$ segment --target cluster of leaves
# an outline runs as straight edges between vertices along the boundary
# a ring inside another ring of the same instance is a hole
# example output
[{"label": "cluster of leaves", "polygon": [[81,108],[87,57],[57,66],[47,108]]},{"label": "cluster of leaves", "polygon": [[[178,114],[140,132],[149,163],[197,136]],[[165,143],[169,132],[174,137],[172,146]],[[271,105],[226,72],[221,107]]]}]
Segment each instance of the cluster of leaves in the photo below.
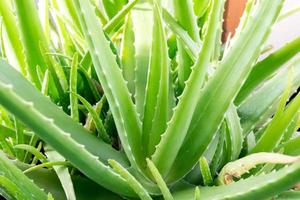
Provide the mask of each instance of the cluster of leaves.
[{"label": "cluster of leaves", "polygon": [[155,198],[174,199],[269,199],[300,198],[296,185],[300,180],[300,138],[297,130],[300,126],[299,119],[300,97],[295,91],[300,85],[300,61],[296,56],[300,49],[300,38],[296,38],[277,50],[260,59],[261,54],[265,53],[265,42],[273,24],[279,19],[289,16],[295,10],[279,16],[284,0],[249,0],[235,36],[227,40],[226,44],[221,44],[223,15],[225,0],[101,0],[0,0],[1,27],[0,100],[0,194],[8,199],[108,199],[137,198],[148,200]]}]

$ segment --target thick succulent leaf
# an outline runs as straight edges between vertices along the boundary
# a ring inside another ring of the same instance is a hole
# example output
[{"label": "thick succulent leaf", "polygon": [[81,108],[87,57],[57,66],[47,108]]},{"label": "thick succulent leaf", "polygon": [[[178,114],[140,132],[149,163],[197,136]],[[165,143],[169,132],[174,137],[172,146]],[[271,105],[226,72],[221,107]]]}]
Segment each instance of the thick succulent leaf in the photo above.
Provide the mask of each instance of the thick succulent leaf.
[{"label": "thick succulent leaf", "polygon": [[[208,187],[200,188],[201,199],[202,198],[206,200],[222,200],[226,199],[235,200],[240,200],[267,199],[272,197],[280,192],[290,188],[295,184],[299,182],[300,178],[300,161],[288,167],[279,170],[279,171],[264,175],[260,175],[255,177],[251,177],[225,186],[212,187]],[[178,191],[173,194],[174,198],[179,200],[186,199],[193,199],[194,195],[194,188],[189,189],[183,189],[182,191]]]},{"label": "thick succulent leaf", "polygon": [[[94,83],[92,78],[90,78],[88,73],[84,68],[80,67],[79,66],[78,71],[81,75],[81,76],[85,81],[90,89],[95,101],[99,101],[101,98],[100,94],[99,93],[95,84]],[[86,87],[85,89],[87,89]]]},{"label": "thick succulent leaf", "polygon": [[[153,24],[153,15],[152,6],[146,2],[138,5],[136,8],[132,10],[133,28],[135,36],[135,44],[134,42],[135,50],[135,58],[136,62],[135,75],[135,102],[137,111],[140,115],[140,119],[144,118],[143,117],[145,98],[145,93],[147,81],[148,71],[150,60],[150,56],[152,41],[152,28],[151,24]],[[147,40],[144,39],[147,38]]]},{"label": "thick succulent leaf", "polygon": [[195,62],[200,51],[200,45],[195,42],[190,36],[188,32],[180,25],[166,9],[163,9],[162,14],[163,14],[163,18],[166,24],[172,31],[176,36],[176,37],[181,43],[181,44],[185,49],[185,50],[188,54],[192,60],[194,62]]},{"label": "thick succulent leaf", "polygon": [[282,19],[283,20],[293,15],[298,13],[300,10],[300,6],[296,6],[292,8],[291,9],[286,11],[279,16],[278,21],[279,23]]},{"label": "thick succulent leaf", "polygon": [[121,22],[130,11],[136,4],[139,0],[132,0],[132,1],[126,4],[127,5],[123,7],[122,10],[121,10],[106,24],[105,25],[103,28],[108,34],[112,32]]},{"label": "thick succulent leaf", "polygon": [[[261,127],[275,112],[277,104],[281,96],[285,89],[285,86],[288,80],[288,72],[291,68],[286,68],[280,72],[275,76],[271,79],[264,83],[264,85],[255,91],[242,102],[238,107],[238,113],[241,119],[241,123],[243,130],[244,135],[246,135],[252,130],[256,127]],[[300,85],[300,64],[299,60],[298,60],[291,64],[291,66],[293,69],[293,78],[292,91],[296,90]],[[259,104],[256,103],[259,102]]]},{"label": "thick succulent leaf", "polygon": [[73,58],[71,66],[70,77],[70,101],[71,115],[72,119],[73,119],[78,122],[79,120],[78,104],[77,95],[76,97],[77,91],[77,80],[78,74],[77,70],[78,66],[78,54],[76,53]]},{"label": "thick succulent leaf", "polygon": [[238,160],[231,162],[228,163],[223,167],[218,176],[217,182],[221,185],[228,184],[234,182],[234,178],[241,178],[243,174],[244,174],[248,173],[251,169],[256,167],[257,165],[264,164],[289,164],[293,163],[298,162],[300,157],[299,156],[295,157],[285,155],[276,153],[271,153],[259,152],[261,153],[256,153],[243,157]]},{"label": "thick succulent leaf", "polygon": [[165,200],[173,200],[172,194],[171,194],[169,189],[167,185],[161,176],[158,170],[154,164],[151,160],[147,158],[146,161],[147,161],[147,165],[155,181],[160,189]]},{"label": "thick succulent leaf", "polygon": [[100,161],[106,162],[107,159],[114,158],[126,166],[126,162],[121,154],[108,145],[94,137],[80,125],[74,121],[47,98],[35,90],[35,88],[28,82],[16,71],[11,67],[2,62],[0,69],[0,104],[12,113],[35,132],[38,136],[50,145],[87,176],[99,184],[116,192],[131,196],[134,194],[125,181],[116,174]]},{"label": "thick succulent leaf", "polygon": [[17,149],[25,150],[35,156],[35,158],[39,160],[42,164],[43,163],[47,162],[47,160],[45,156],[39,151],[40,150],[30,145],[24,144],[17,144],[19,145],[15,145],[14,148]]},{"label": "thick succulent leaf", "polygon": [[225,146],[227,130],[226,123],[223,122],[220,128],[217,133],[218,135],[219,133],[218,143],[215,151],[211,160],[210,166],[212,174],[215,175],[217,174],[219,170],[222,166],[226,157],[224,156],[226,151],[226,146]]},{"label": "thick succulent leaf", "polygon": [[[101,139],[106,142],[109,143],[112,141],[107,133],[102,121],[99,116],[100,112],[100,111],[94,110],[93,106],[86,100],[81,96],[80,95],[76,95],[77,97],[83,104],[87,109],[93,120],[96,128]],[[101,110],[103,105],[103,104],[100,103],[100,108],[98,107],[99,110]]]},{"label": "thick succulent leaf", "polygon": [[[166,176],[171,168],[174,162],[178,152],[183,143],[192,119],[194,111],[197,106],[198,101],[202,93],[199,93],[199,88],[203,85],[208,66],[210,62],[210,58],[212,55],[218,26],[217,25],[221,17],[221,11],[224,1],[214,1],[213,5],[213,11],[210,18],[208,32],[204,41],[203,46],[193,70],[184,90],[182,95],[179,100],[178,104],[171,120],[168,126],[166,132],[162,136],[161,140],[155,152],[152,157],[155,164],[160,171],[163,176]],[[195,140],[189,143],[190,144],[197,142],[197,145],[199,140]],[[200,156],[196,159],[198,160]]]},{"label": "thick succulent leaf", "polygon": [[12,53],[7,54],[7,57],[10,64],[16,67],[18,66],[24,76],[27,76],[28,71],[28,67],[25,61],[25,57],[20,39],[20,36],[18,32],[18,29],[15,16],[14,15],[10,6],[11,6],[11,2],[7,0],[4,0],[0,2],[0,14],[1,14],[7,37],[7,40],[2,41],[5,43],[8,42],[10,43],[13,50]]},{"label": "thick succulent leaf", "polygon": [[[58,13],[63,12],[62,10],[63,8],[59,7],[61,6],[59,5],[64,3],[64,1],[57,0],[53,0],[51,1],[52,5],[52,9],[53,11],[51,12],[52,16],[52,19],[56,25],[56,27],[55,27],[60,40],[61,46],[61,51],[66,55],[72,56],[71,55],[73,54],[74,47],[75,48],[70,37],[70,36],[69,32],[68,32],[63,20]],[[67,18],[66,16],[65,19]]]},{"label": "thick succulent leaf", "polygon": [[[230,48],[211,79],[207,83],[203,90],[200,93],[200,97],[191,122],[187,136],[179,152],[169,175],[171,180],[175,180],[187,173],[197,161],[199,157],[206,149],[211,141],[222,121],[227,110],[237,94],[242,84],[251,70],[252,65],[260,55],[260,49],[264,43],[271,29],[272,24],[274,23],[281,9],[284,0],[274,2],[274,1],[266,0],[268,1],[258,1],[252,17],[248,20],[246,25],[236,37]],[[185,162],[186,159],[192,162]],[[269,9],[271,4],[273,9]],[[218,12],[213,9],[215,14]],[[223,88],[231,88],[226,90]],[[209,34],[209,28],[207,34]],[[193,95],[195,96],[196,91]],[[220,10],[219,15],[221,14]]]},{"label": "thick succulent leaf", "polygon": [[290,191],[288,191],[284,192],[276,197],[276,200],[296,200],[300,199],[300,191],[294,190],[294,191],[292,190]]},{"label": "thick succulent leaf", "polygon": [[[102,0],[102,4],[104,9],[105,9],[106,15],[111,19],[117,14],[120,9],[121,9],[120,4],[116,4],[116,1],[112,0]],[[124,1],[123,0],[119,1],[124,3]]]},{"label": "thick succulent leaf", "polygon": [[136,109],[133,103],[121,70],[116,62],[116,58],[110,47],[110,43],[108,42],[95,13],[90,2],[81,0],[73,0],[77,12],[80,17],[80,21],[92,58],[95,69],[106,96],[117,127],[118,133],[127,156],[134,167],[140,166],[145,163],[141,142],[141,124],[137,114]]},{"label": "thick succulent leaf", "polygon": [[234,160],[238,158],[242,149],[243,141],[244,138],[243,133],[240,122],[240,119],[237,113],[237,110],[233,103],[232,103],[226,113],[225,118],[227,126],[227,133],[229,137],[226,145],[227,145],[229,153],[228,158],[230,161]]},{"label": "thick succulent leaf", "polygon": [[[0,177],[1,175],[0,185],[1,189],[0,190],[0,194],[4,195],[8,194],[7,198],[11,198],[13,195],[13,198],[19,199],[30,200],[47,200],[47,195],[37,186],[28,178],[7,158],[5,154],[1,151],[0,154]],[[12,182],[7,182],[10,181]],[[16,190],[18,191],[13,191]],[[6,193],[1,193],[4,192]]]},{"label": "thick succulent leaf", "polygon": [[193,0],[194,7],[194,11],[197,16],[198,18],[199,16],[199,18],[203,16],[208,9],[210,4],[211,0]]},{"label": "thick succulent leaf", "polygon": [[202,174],[203,182],[205,186],[209,186],[213,184],[213,181],[211,173],[208,162],[207,161],[205,157],[201,157],[199,160],[199,164],[201,173]]},{"label": "thick succulent leaf", "polygon": [[126,19],[125,24],[122,41],[121,50],[121,58],[123,74],[124,78],[127,82],[127,86],[132,96],[134,96],[135,90],[135,81],[134,83],[135,77],[135,69],[136,65],[135,54],[135,48],[134,44],[135,40],[135,37],[133,29],[133,23],[132,18],[130,13],[129,13]]},{"label": "thick succulent leaf", "polygon": [[42,29],[41,22],[40,22],[36,6],[34,0],[25,1],[23,0],[14,0],[14,4],[16,9],[17,20],[18,18],[19,29],[21,36],[22,44],[23,44],[27,60],[29,67],[29,71],[32,80],[36,87],[40,88],[40,83],[37,76],[36,70],[36,66],[39,66],[44,72],[46,64],[40,49],[40,45],[46,46],[47,42]]},{"label": "thick succulent leaf", "polygon": [[81,28],[79,18],[76,12],[75,7],[72,1],[73,0],[60,0],[56,2],[59,4],[60,8],[64,14],[69,15],[69,16],[75,24],[77,28],[81,30]]},{"label": "thick succulent leaf", "polygon": [[[125,199],[112,192],[105,189],[89,179],[88,178],[76,175],[71,176],[73,182],[77,200],[88,200],[86,199],[101,200],[105,199],[114,200],[123,200]],[[66,196],[59,180],[54,170],[44,169],[37,169],[26,174],[26,176],[33,180],[35,184],[41,188],[43,188],[45,192],[52,194],[55,200],[66,200]],[[17,161],[12,161],[16,166],[23,171],[26,171],[31,166]]]},{"label": "thick succulent leaf", "polygon": [[[76,200],[76,198],[73,184],[68,168],[65,166],[53,166],[54,170],[57,175],[64,190],[66,196],[68,200]],[[58,153],[52,149],[50,148],[52,147],[47,146],[45,149],[45,153],[47,157],[47,158],[50,162],[65,161],[65,158],[63,157]]]},{"label": "thick succulent leaf", "polygon": [[[191,37],[196,43],[200,43],[200,39],[199,32],[197,24],[197,18],[194,14],[193,9],[193,4],[192,0],[173,0],[174,12],[175,17],[178,21],[181,26],[186,30]],[[182,91],[185,86],[185,82],[189,77],[191,72],[192,62],[183,45],[179,39],[178,41],[178,76],[180,91],[181,89]]]},{"label": "thick succulent leaf", "polygon": [[151,155],[154,151],[156,146],[160,139],[160,135],[165,131],[168,118],[168,105],[169,101],[168,97],[169,87],[169,69],[167,41],[162,23],[161,11],[159,7],[155,3],[154,9],[154,13],[153,36],[150,63],[148,74],[148,78],[146,88],[146,93],[144,110],[143,123],[143,145],[146,149],[147,155]]},{"label": "thick succulent leaf", "polygon": [[149,195],[147,191],[136,178],[127,171],[124,167],[114,160],[109,159],[111,160],[108,161],[112,168],[125,179],[132,188],[137,194],[140,198],[142,200],[152,200],[151,196]]},{"label": "thick succulent leaf", "polygon": [[43,32],[45,36],[48,43],[50,42],[50,30],[49,9],[50,5],[49,0],[45,0],[43,1],[39,1],[38,4],[38,12],[41,23],[43,30]]},{"label": "thick succulent leaf", "polygon": [[264,59],[256,64],[250,74],[240,91],[238,95],[235,100],[235,103],[238,105],[259,85],[261,84],[285,63],[295,56],[300,50],[300,38],[297,38],[285,45],[281,48],[268,56]]},{"label": "thick succulent leaf", "polygon": [[[280,100],[278,109],[273,118],[272,121],[264,132],[251,152],[252,153],[263,151],[267,152],[272,151],[273,151],[276,146],[283,140],[284,136],[290,125],[294,120],[295,122],[295,117],[298,117],[298,113],[300,105],[300,95],[298,95],[294,98],[292,102],[290,102],[285,110],[284,111],[284,107],[290,92],[288,89],[287,91],[285,91],[281,100]],[[291,88],[291,83],[289,87]]]},{"label": "thick succulent leaf", "polygon": [[292,139],[282,145],[282,148],[285,154],[291,155],[295,155],[295,156],[300,154],[300,136],[297,137]]}]

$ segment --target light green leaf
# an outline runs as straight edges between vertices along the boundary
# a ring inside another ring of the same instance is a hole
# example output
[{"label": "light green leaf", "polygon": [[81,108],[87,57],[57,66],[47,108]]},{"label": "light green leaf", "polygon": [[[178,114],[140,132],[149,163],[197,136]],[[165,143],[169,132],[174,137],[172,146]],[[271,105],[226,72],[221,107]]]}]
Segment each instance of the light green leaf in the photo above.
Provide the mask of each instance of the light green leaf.
[{"label": "light green leaf", "polygon": [[[276,1],[276,6],[272,0],[257,1],[255,13],[248,21],[245,27],[236,37],[234,41],[214,74],[201,91],[199,97],[192,121],[191,121],[187,136],[179,152],[169,175],[169,180],[175,180],[182,176],[189,171],[206,149],[211,141],[222,121],[227,110],[237,94],[242,84],[251,70],[253,64],[260,55],[260,49],[265,41],[271,29],[271,27],[275,22],[283,4],[283,1]],[[216,17],[215,26],[216,28],[220,17],[223,3],[218,1],[219,7],[212,9]],[[196,91],[194,92],[187,90],[195,98]],[[209,26],[207,34],[211,36]],[[176,141],[178,144],[178,138],[174,135]],[[184,161],[189,159],[189,163]],[[202,48],[204,49],[205,40]],[[269,8],[272,3],[272,9]],[[190,103],[185,102],[190,106]],[[262,19],[258,21],[257,18]],[[230,88],[230,90],[223,89]],[[166,156],[170,158],[170,155]]]},{"label": "light green leaf", "polygon": [[[8,159],[2,151],[0,151],[0,188],[1,186],[0,192],[2,195],[8,194],[10,199],[13,195],[13,198],[28,200],[47,200],[47,195],[28,178],[9,160]],[[3,188],[5,193],[3,194],[3,190]]]},{"label": "light green leaf", "polygon": [[137,166],[141,166],[145,165],[144,154],[142,150],[141,133],[141,123],[138,117],[137,113],[121,71],[116,61],[116,58],[110,47],[110,43],[108,42],[95,13],[94,12],[91,4],[87,1],[73,0],[77,12],[80,17],[81,25],[85,35],[92,58],[95,69],[106,96],[117,127],[118,133],[127,156],[134,167],[138,169]]},{"label": "light green leaf", "polygon": [[168,53],[167,42],[165,34],[162,23],[161,10],[155,2],[154,7],[154,12],[153,37],[149,69],[147,82],[146,89],[146,93],[144,109],[143,124],[143,144],[146,149],[147,155],[151,155],[155,151],[155,147],[158,143],[160,139],[161,134],[165,131],[168,119],[169,99],[169,70]]}]

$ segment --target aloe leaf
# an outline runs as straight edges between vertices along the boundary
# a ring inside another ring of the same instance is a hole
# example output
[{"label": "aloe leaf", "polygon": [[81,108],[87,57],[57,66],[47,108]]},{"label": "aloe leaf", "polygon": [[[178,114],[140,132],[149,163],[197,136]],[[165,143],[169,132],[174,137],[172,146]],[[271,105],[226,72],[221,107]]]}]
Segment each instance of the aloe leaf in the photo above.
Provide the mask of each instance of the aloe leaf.
[{"label": "aloe leaf", "polygon": [[46,65],[52,77],[53,81],[62,101],[64,100],[64,93],[67,89],[68,85],[68,82],[65,74],[61,65],[54,59],[49,50],[46,46],[40,45],[40,50],[42,54]]},{"label": "aloe leaf", "polygon": [[[89,113],[86,120],[85,127],[87,129],[93,132],[95,129],[95,123],[96,121],[92,118],[94,118],[96,117],[92,115],[93,111],[91,112],[89,112]],[[98,116],[100,115],[104,105],[106,102],[106,98],[104,95],[99,102],[97,102],[93,109],[96,113],[97,117]]]},{"label": "aloe leaf", "polygon": [[101,29],[101,25],[92,9],[91,4],[86,1],[74,0],[75,7],[77,12],[80,17],[81,26],[85,34],[96,72],[103,88],[110,106],[118,131],[122,143],[127,156],[134,167],[141,166],[145,162],[141,144],[141,123],[139,119],[134,105],[122,74],[122,72],[117,64],[115,56],[112,51],[104,33]]},{"label": "aloe leaf", "polygon": [[284,111],[285,104],[288,99],[290,91],[292,85],[291,81],[289,81],[289,85],[285,92],[284,91],[283,96],[279,103],[278,109],[273,118],[272,121],[260,138],[257,143],[255,147],[253,148],[251,152],[270,151],[271,151],[281,142],[284,137],[285,133],[289,126],[293,121],[293,120],[298,114],[300,103],[300,95],[297,95],[293,100],[287,107]]},{"label": "aloe leaf", "polygon": [[203,16],[208,9],[211,2],[211,0],[193,0],[194,7],[194,11],[197,16],[198,18],[199,16],[199,18]]},{"label": "aloe leaf", "polygon": [[219,134],[220,135],[218,139],[218,143],[216,149],[216,150],[211,160],[210,166],[211,172],[213,176],[217,173],[219,169],[222,165],[224,161],[224,157],[223,156],[225,153],[226,148],[225,147],[225,142],[227,127],[226,128],[226,123],[223,122],[217,134]]},{"label": "aloe leaf", "polygon": [[[22,193],[22,192],[12,181],[7,178],[3,176],[0,176],[0,194],[2,198],[11,199],[26,199]],[[27,198],[28,200],[28,197]]]},{"label": "aloe leaf", "polygon": [[233,178],[241,178],[242,175],[249,172],[249,170],[250,170],[260,164],[289,164],[297,162],[300,158],[298,157],[294,157],[280,154],[276,153],[268,153],[262,152],[260,153],[256,153],[242,158],[233,162],[227,163],[223,168],[220,173],[218,177],[218,182],[220,185],[229,184],[233,182]]},{"label": "aloe leaf", "polygon": [[227,110],[225,118],[227,125],[229,137],[229,141],[231,141],[226,145],[229,147],[230,151],[230,155],[229,159],[232,160],[234,160],[238,158],[242,149],[243,141],[244,138],[242,128],[241,129],[240,119],[237,113],[237,110],[233,103],[231,104],[228,110]]},{"label": "aloe leaf", "polygon": [[117,6],[115,2],[110,0],[101,0],[102,4],[107,16],[110,18],[108,19],[112,19],[118,12],[120,8],[121,7]]},{"label": "aloe leaf", "polygon": [[31,153],[32,154],[43,163],[46,162],[47,162],[47,158],[37,149],[36,148],[29,145],[23,144],[17,144],[19,145],[15,145],[14,148],[17,149],[25,150]]},{"label": "aloe leaf", "polygon": [[148,74],[148,78],[146,88],[145,106],[144,110],[143,123],[143,142],[146,149],[147,155],[151,155],[160,139],[160,135],[165,131],[168,119],[169,87],[169,78],[168,51],[166,38],[162,23],[161,10],[155,2],[154,7],[154,13],[153,36],[150,63]]},{"label": "aloe leaf", "polygon": [[212,185],[213,181],[209,166],[207,161],[205,157],[201,157],[199,160],[199,164],[201,173],[202,174],[203,182],[205,186],[209,186]]},{"label": "aloe leaf", "polygon": [[200,51],[200,45],[198,45],[203,43],[201,43],[197,44],[190,36],[188,32],[177,22],[167,10],[163,9],[162,10],[163,18],[166,24],[172,31],[176,36],[181,43],[185,50],[193,61],[194,62],[195,62]]},{"label": "aloe leaf", "polygon": [[111,140],[104,127],[103,123],[100,118],[98,114],[94,109],[90,103],[81,96],[77,94],[75,94],[78,99],[82,102],[89,112],[89,113],[92,117],[95,124],[96,128],[98,131],[99,135],[105,142],[110,143],[111,141]]},{"label": "aloe leaf", "polygon": [[199,187],[197,186],[195,189],[195,195],[194,200],[201,200],[201,195]]},{"label": "aloe leaf", "polygon": [[0,104],[16,116],[29,127],[42,139],[58,151],[63,156],[87,176],[99,184],[116,192],[130,196],[136,196],[125,181],[118,176],[100,161],[106,162],[110,158],[117,160],[125,166],[129,166],[128,165],[125,157],[110,146],[93,136],[80,125],[75,122],[47,98],[42,95],[14,69],[2,62],[0,69]]},{"label": "aloe leaf", "polygon": [[300,198],[300,191],[296,190],[289,190],[291,191],[286,191],[282,193],[275,198],[278,200],[296,200]]},{"label": "aloe leaf", "polygon": [[284,153],[288,155],[292,155],[295,156],[300,154],[300,137],[299,136],[292,139],[285,143],[281,146],[284,151]]},{"label": "aloe leaf", "polygon": [[[256,127],[262,126],[275,112],[276,107],[280,97],[284,91],[286,83],[288,80],[288,71],[293,66],[293,76],[292,91],[296,90],[300,84],[300,77],[299,79],[300,71],[300,64],[299,60],[294,61],[290,67],[284,69],[273,77],[273,78],[265,82],[263,86],[259,88],[246,98],[238,107],[238,113],[241,119],[241,123],[243,130],[244,135],[246,135],[252,130]],[[257,102],[261,102],[258,107]]]},{"label": "aloe leaf", "polygon": [[[221,17],[221,12],[218,12],[222,9],[223,1],[215,1],[213,4],[213,11],[210,18],[208,31],[205,39],[203,45],[202,49],[200,53],[197,61],[194,67],[190,77],[176,107],[172,118],[168,126],[166,132],[162,136],[161,140],[155,152],[152,157],[155,164],[160,171],[163,176],[166,176],[171,168],[182,145],[184,141],[187,134],[188,129],[192,120],[193,114],[199,100],[199,98],[202,93],[199,93],[199,86],[201,89],[210,62],[210,58],[212,55],[217,31],[217,27],[216,25],[219,21]],[[189,143],[190,144],[194,143],[200,140],[195,140]],[[200,156],[198,155],[197,161]]]},{"label": "aloe leaf", "polygon": [[165,183],[158,170],[154,164],[151,160],[147,158],[146,161],[147,161],[147,165],[152,175],[161,191],[163,196],[165,200],[173,200],[172,194],[170,192],[168,188],[166,183]]},{"label": "aloe leaf", "polygon": [[134,48],[135,37],[133,29],[133,23],[132,18],[130,12],[126,18],[124,32],[122,41],[121,52],[121,58],[123,70],[123,74],[124,78],[127,82],[127,86],[132,96],[134,96],[135,90],[135,82],[134,84],[135,76],[135,69],[136,65],[135,56],[135,46]]},{"label": "aloe leaf", "polygon": [[295,6],[297,7],[294,7],[289,10],[288,10],[284,13],[279,16],[278,21],[279,22],[297,13],[300,11],[300,6]]},{"label": "aloe leaf", "polygon": [[79,121],[78,104],[77,95],[76,97],[77,91],[77,76],[78,58],[78,54],[75,54],[73,58],[71,66],[70,79],[70,102],[71,112],[71,116],[74,120],[78,122]]},{"label": "aloe leaf", "polygon": [[115,171],[121,175],[128,183],[136,193],[137,193],[141,200],[152,200],[151,196],[150,196],[145,188],[136,180],[134,176],[133,176],[121,165],[114,160],[108,160],[109,163]]},{"label": "aloe leaf", "polygon": [[[0,2],[0,13],[2,17],[5,30],[2,31],[5,31],[7,35],[8,41],[4,40],[3,43],[5,43],[9,41],[13,50],[12,54],[8,54],[7,56],[9,61],[11,65],[15,66],[19,66],[20,69],[23,75],[26,77],[28,72],[28,67],[25,60],[26,59],[24,54],[23,49],[21,42],[20,36],[18,32],[18,26],[17,28],[16,18],[13,13],[12,10],[11,6],[11,2],[7,0],[4,0]],[[15,55],[11,59],[10,55]]]},{"label": "aloe leaf", "polygon": [[15,130],[2,125],[0,125],[0,140],[3,140],[7,137],[14,137],[15,135]]},{"label": "aloe leaf", "polygon": [[105,31],[105,32],[109,34],[110,33],[118,26],[128,13],[136,4],[139,0],[132,0],[123,7],[122,10],[121,10],[108,22],[107,23],[103,28]]},{"label": "aloe leaf", "polygon": [[[76,192],[76,200],[86,200],[88,199],[99,200],[107,199],[112,200],[122,200],[125,199],[112,192],[105,189],[93,181],[83,176],[71,175],[72,180],[75,192]],[[65,200],[66,196],[59,180],[54,170],[50,169],[41,168],[30,172],[25,175],[32,180],[33,180],[36,185],[44,189],[45,193],[52,194],[55,200]],[[13,164],[23,171],[30,169],[30,165],[16,161],[13,161]]]},{"label": "aloe leaf", "polygon": [[72,1],[73,0],[61,0],[57,1],[57,2],[61,11],[62,12],[68,16],[69,16],[69,17],[74,23],[77,28],[81,30],[81,28],[78,16],[76,12],[75,7]]},{"label": "aloe leaf", "polygon": [[269,77],[285,63],[295,56],[300,50],[300,38],[297,38],[285,45],[281,48],[268,56],[264,59],[256,64],[250,74],[240,91],[238,95],[235,100],[235,103],[238,105],[259,85],[265,80]]},{"label": "aloe leaf", "polygon": [[[25,143],[24,136],[24,131],[22,126],[20,122],[15,118],[14,120],[15,128],[16,144],[23,144]],[[19,160],[23,160],[24,156],[24,151],[22,150],[18,150],[17,153],[17,157]]]},{"label": "aloe leaf", "polygon": [[[212,187],[208,187],[200,188],[201,198],[208,200],[220,200],[224,199],[237,200],[243,199],[244,200],[263,199],[267,199],[272,197],[280,192],[290,188],[295,184],[299,182],[300,178],[300,162],[297,162],[289,166],[281,169],[279,171],[273,172],[269,174],[252,177],[224,186]],[[173,194],[175,200],[188,199],[193,199],[194,195],[194,188],[189,189],[185,189],[178,191]]]},{"label": "aloe leaf", "polygon": [[47,71],[46,69],[42,83],[41,93],[46,96],[48,96],[49,89],[49,85],[50,77],[48,69]]},{"label": "aloe leaf", "polygon": [[[136,62],[135,75],[135,102],[137,111],[140,115],[140,119],[144,118],[143,117],[145,98],[145,92],[147,81],[149,64],[150,60],[150,56],[152,41],[152,28],[151,24],[153,24],[153,12],[152,7],[149,3],[145,2],[137,5],[135,9],[131,11],[133,23],[133,28],[135,36],[135,44],[134,42],[135,50],[135,58]],[[147,40],[143,39],[147,36]]]},{"label": "aloe leaf", "polygon": [[78,71],[82,77],[86,82],[90,89],[95,101],[99,101],[101,98],[101,97],[98,91],[96,86],[93,81],[89,76],[88,72],[82,67],[80,67],[79,66]]},{"label": "aloe leaf", "polygon": [[55,166],[66,166],[70,165],[70,163],[65,161],[52,161],[50,162],[46,162],[41,164],[37,164],[23,171],[24,174],[27,174],[40,169],[45,168],[51,168]]},{"label": "aloe leaf", "polygon": [[52,0],[51,2],[52,4],[53,10],[52,8],[53,12],[51,12],[53,19],[54,20],[56,25],[55,27],[60,39],[61,47],[63,51],[66,55],[72,55],[73,51],[75,47],[70,38],[69,32],[67,30],[66,26],[61,18],[57,13],[58,12],[63,12],[63,8],[60,7],[59,3],[63,4],[63,1]]},{"label": "aloe leaf", "polygon": [[[92,0],[91,2],[95,8],[96,15],[98,16],[102,23],[103,24],[107,24],[108,22],[108,20],[106,16],[105,15],[104,11],[101,6],[99,2],[95,0]],[[121,2],[120,0],[119,2]]]},{"label": "aloe leaf", "polygon": [[[245,80],[251,69],[252,65],[260,55],[260,49],[265,41],[267,36],[279,13],[283,3],[283,1],[277,1],[276,4],[272,3],[272,10],[266,8],[271,4],[271,1],[259,1],[257,5],[257,9],[254,16],[249,19],[246,26],[236,37],[236,39],[218,67],[212,78],[209,80],[201,93],[199,101],[194,113],[187,136],[179,152],[169,175],[171,180],[175,180],[187,173],[197,161],[199,157],[205,150],[208,146],[211,140],[215,134],[223,119],[226,111],[237,94],[244,80]],[[188,159],[193,162],[183,162]],[[225,88],[231,88],[230,91],[223,89]],[[264,20],[262,21],[255,20],[258,18]],[[217,11],[213,11],[220,15],[221,13]],[[207,35],[210,32],[208,27]],[[255,37],[255,41],[251,39]],[[189,148],[189,152],[185,150]]]},{"label": "aloe leaf", "polygon": [[[285,143],[291,139],[296,132],[299,126],[299,119],[300,113],[298,112],[291,121],[288,126],[283,135],[281,142],[281,144]],[[277,146],[276,150],[278,150],[279,147]]]},{"label": "aloe leaf", "polygon": [[[73,183],[69,172],[68,167],[64,166],[53,166],[54,169],[58,177],[65,192],[66,196],[68,200],[76,200],[76,198]],[[49,161],[56,162],[61,162],[65,161],[65,158],[52,149],[50,147],[46,146],[46,151],[45,153]]]},{"label": "aloe leaf", "polygon": [[5,192],[4,195],[8,193],[9,194],[8,198],[12,196],[16,198],[17,196],[21,199],[28,200],[45,200],[47,199],[47,195],[29,179],[13,164],[11,162],[5,155],[1,150],[0,155],[0,174],[1,178],[0,182],[0,186],[2,189],[0,189],[0,192],[2,195],[3,188]]},{"label": "aloe leaf", "polygon": [[[194,14],[193,9],[192,0],[173,0],[174,12],[175,17],[178,21],[181,26],[188,32],[191,37],[196,43],[200,43],[200,39],[196,16]],[[184,83],[189,77],[192,70],[191,71],[192,62],[189,56],[186,52],[180,41],[178,41],[178,72],[179,86],[181,91],[185,87],[185,83]]]},{"label": "aloe leaf", "polygon": [[[36,72],[36,67],[38,64],[44,72],[46,64],[43,57],[42,53],[40,49],[40,45],[47,46],[47,41],[43,32],[41,24],[38,14],[36,6],[34,0],[25,1],[23,0],[14,0],[14,4],[16,9],[16,14],[19,24],[19,29],[21,36],[21,40],[24,47],[25,52],[29,68],[28,68],[33,82],[37,88],[40,88],[40,83],[38,80]],[[36,38],[33,41],[32,38]]]},{"label": "aloe leaf", "polygon": [[49,0],[45,0],[43,1],[39,1],[38,4],[38,13],[41,21],[42,29],[43,27],[43,32],[48,44],[50,41],[50,31],[49,14]]},{"label": "aloe leaf", "polygon": [[85,70],[87,70],[91,67],[92,63],[92,59],[90,54],[88,50],[83,56],[80,62],[80,66]]}]

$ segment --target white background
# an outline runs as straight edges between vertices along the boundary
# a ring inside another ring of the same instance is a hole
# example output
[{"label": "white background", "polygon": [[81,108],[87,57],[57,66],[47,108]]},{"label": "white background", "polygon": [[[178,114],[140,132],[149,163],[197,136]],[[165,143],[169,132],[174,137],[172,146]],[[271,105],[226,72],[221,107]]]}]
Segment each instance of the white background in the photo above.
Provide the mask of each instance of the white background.
[{"label": "white background", "polygon": [[[286,19],[279,22],[274,26],[268,42],[267,43],[267,44],[271,44],[276,48],[280,47],[281,46],[287,42],[293,39],[293,38],[300,37],[300,12],[297,13],[292,15],[287,18]],[[295,7],[299,7],[300,5],[300,0],[286,0],[282,13],[283,13]]]}]

